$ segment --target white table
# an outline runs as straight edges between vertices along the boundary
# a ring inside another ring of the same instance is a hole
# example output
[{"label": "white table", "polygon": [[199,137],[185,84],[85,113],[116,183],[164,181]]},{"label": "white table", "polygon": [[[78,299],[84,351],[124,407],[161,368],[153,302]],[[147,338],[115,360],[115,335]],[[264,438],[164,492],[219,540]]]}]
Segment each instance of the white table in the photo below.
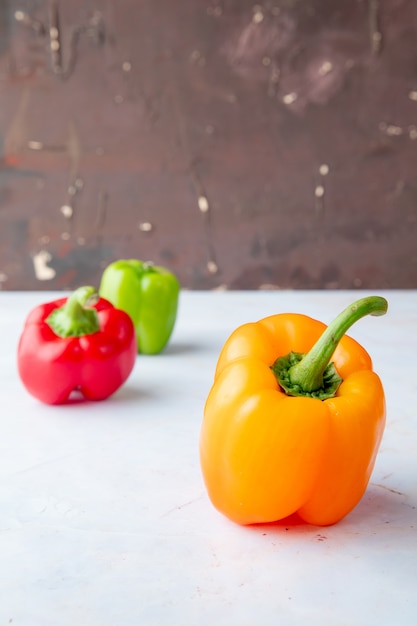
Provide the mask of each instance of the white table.
[{"label": "white table", "polygon": [[153,357],[138,356],[134,371],[124,387],[106,402],[47,407],[30,397],[20,383],[15,366],[17,341],[30,308],[63,294],[0,292],[1,349],[0,354],[0,625],[27,626],[162,626],[168,625],[217,626],[291,625],[328,626],[416,626],[417,606],[417,291],[378,292],[389,300],[389,313],[383,318],[364,318],[349,332],[369,350],[386,390],[388,417],[384,439],[367,493],[354,511],[338,525],[326,528],[281,524],[257,527],[239,527],[214,510],[205,492],[199,467],[198,440],[205,399],[209,390],[218,353],[231,331],[238,325],[277,312],[302,312],[327,323],[364,292],[182,292],[177,326],[166,353]]}]

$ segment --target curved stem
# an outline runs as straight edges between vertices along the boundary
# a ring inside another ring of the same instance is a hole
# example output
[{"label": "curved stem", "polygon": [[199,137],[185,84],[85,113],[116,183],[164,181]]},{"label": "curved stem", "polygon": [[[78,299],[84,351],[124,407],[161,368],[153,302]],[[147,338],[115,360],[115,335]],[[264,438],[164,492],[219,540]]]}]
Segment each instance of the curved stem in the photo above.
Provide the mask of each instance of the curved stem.
[{"label": "curved stem", "polygon": [[311,392],[323,387],[323,375],[336,348],[341,339],[348,329],[357,321],[368,314],[376,316],[382,315],[386,313],[388,307],[388,303],[384,298],[377,296],[369,296],[358,300],[344,310],[335,319],[327,328],[323,334],[312,348],[297,364],[292,366],[289,371],[289,378],[292,384],[298,386],[305,392]]}]

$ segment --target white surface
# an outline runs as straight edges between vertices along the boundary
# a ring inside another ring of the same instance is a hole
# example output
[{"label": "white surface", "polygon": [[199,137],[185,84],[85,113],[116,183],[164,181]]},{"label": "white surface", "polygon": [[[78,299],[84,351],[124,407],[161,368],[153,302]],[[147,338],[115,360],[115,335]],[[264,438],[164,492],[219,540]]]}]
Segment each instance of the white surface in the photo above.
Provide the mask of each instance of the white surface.
[{"label": "white surface", "polygon": [[1,417],[0,422],[0,626],[152,626],[156,625],[241,626],[309,625],[314,626],[415,626],[417,617],[417,292],[383,292],[391,305],[386,317],[361,319],[350,333],[369,350],[386,389],[388,414],[385,435],[368,491],[356,509],[338,525],[325,528],[285,524],[246,528],[231,523],[212,508],[203,486],[198,459],[198,440],[204,405],[220,348],[235,326],[278,312],[302,312],[327,323],[363,292],[182,292],[177,326],[166,353],[152,357],[139,356],[129,382],[106,402],[46,407],[27,394],[18,378],[15,365],[17,341],[28,311],[37,304],[54,299],[56,294],[0,292],[1,353],[0,362]]}]

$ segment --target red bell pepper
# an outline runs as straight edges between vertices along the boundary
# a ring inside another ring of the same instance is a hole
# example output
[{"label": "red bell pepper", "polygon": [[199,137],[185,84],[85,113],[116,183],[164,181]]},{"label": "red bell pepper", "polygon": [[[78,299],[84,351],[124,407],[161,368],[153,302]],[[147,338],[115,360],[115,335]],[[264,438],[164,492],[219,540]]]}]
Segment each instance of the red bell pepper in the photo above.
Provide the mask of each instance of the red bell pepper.
[{"label": "red bell pepper", "polygon": [[112,394],[126,381],[134,366],[137,353],[135,331],[130,317],[123,311],[115,308],[107,300],[100,298],[93,287],[80,287],[68,298],[63,298],[36,307],[28,316],[18,346],[18,370],[22,381],[29,393],[46,404],[58,404],[65,403],[73,391],[79,391],[87,400],[103,400]]}]

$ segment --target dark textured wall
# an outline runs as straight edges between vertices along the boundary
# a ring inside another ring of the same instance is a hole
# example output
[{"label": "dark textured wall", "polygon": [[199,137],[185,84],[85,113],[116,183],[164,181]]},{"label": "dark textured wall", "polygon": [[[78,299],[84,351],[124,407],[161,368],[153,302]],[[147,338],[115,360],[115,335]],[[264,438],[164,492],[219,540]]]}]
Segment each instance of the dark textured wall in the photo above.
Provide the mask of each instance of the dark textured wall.
[{"label": "dark textured wall", "polygon": [[245,0],[48,0],[0,0],[0,289],[58,289],[98,282],[104,266],[116,258],[135,257],[164,264],[176,272],[185,288],[413,288],[417,287],[417,10],[416,0],[280,0],[256,3]]}]

